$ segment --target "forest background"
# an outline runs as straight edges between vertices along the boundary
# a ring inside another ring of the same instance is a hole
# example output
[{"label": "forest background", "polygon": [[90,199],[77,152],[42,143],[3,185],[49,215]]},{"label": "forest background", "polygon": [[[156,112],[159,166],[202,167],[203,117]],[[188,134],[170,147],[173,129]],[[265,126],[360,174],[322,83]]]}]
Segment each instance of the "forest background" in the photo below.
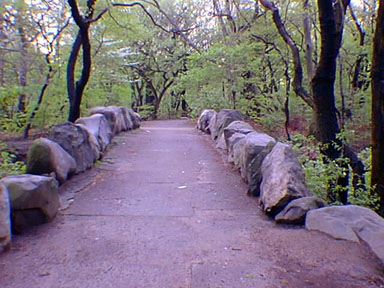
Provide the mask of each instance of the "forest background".
[{"label": "forest background", "polygon": [[[384,3],[373,0],[352,1],[342,0],[288,0],[283,1],[247,0],[150,0],[133,2],[101,0],[2,0],[0,12],[0,140],[1,159],[0,176],[24,172],[25,165],[7,141],[16,135],[29,140],[51,126],[67,120],[74,121],[95,106],[123,105],[134,108],[145,119],[172,118],[183,116],[196,117],[204,109],[237,108],[259,130],[269,133],[282,141],[289,141],[299,154],[310,187],[315,194],[333,204],[357,204],[369,207],[384,215],[384,171],[383,134],[384,91],[375,94],[375,81],[384,81],[384,44],[378,40],[383,32]],[[377,112],[381,126],[375,124]],[[332,23],[334,30],[326,32]]]}]

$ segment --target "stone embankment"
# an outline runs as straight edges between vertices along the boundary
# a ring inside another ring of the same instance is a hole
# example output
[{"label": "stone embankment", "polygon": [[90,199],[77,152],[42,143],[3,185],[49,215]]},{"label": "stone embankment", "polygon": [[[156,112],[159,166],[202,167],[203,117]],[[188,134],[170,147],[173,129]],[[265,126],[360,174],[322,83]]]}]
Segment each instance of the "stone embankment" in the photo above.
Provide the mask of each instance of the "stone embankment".
[{"label": "stone embankment", "polygon": [[122,131],[126,131],[138,128],[140,125],[141,117],[130,108],[124,107],[108,106],[110,107],[98,107],[91,109],[91,116],[78,119],[75,123],[67,122],[61,123],[51,128],[48,138],[39,138],[33,142],[28,152],[27,163],[27,174],[7,177],[0,179],[0,252],[9,249],[11,244],[11,231],[18,234],[29,227],[50,221],[55,217],[60,206],[58,187],[65,182],[73,175],[83,172],[92,167],[94,163],[102,157],[113,137]]},{"label": "stone embankment", "polygon": [[304,173],[295,154],[288,144],[278,142],[272,137],[264,133],[254,130],[250,125],[243,121],[241,113],[237,110],[225,109],[218,112],[206,109],[202,112],[197,123],[197,128],[206,133],[210,134],[215,143],[216,148],[225,150],[228,155],[228,161],[234,164],[239,169],[241,176],[248,185],[248,195],[259,197],[262,210],[267,214],[274,218],[277,223],[305,225],[305,229],[321,231],[328,234],[337,239],[349,240],[358,242],[362,239],[384,263],[384,219],[370,209],[353,205],[328,207],[324,200],[313,196],[312,192],[307,187]]}]

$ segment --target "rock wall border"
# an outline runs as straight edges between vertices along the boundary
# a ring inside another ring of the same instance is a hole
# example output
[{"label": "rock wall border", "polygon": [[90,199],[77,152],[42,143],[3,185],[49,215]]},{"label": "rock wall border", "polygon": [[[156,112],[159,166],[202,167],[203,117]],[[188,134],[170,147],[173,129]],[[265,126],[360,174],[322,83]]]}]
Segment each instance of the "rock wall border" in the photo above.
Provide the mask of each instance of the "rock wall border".
[{"label": "rock wall border", "polygon": [[216,148],[225,150],[228,155],[228,162],[232,163],[239,171],[242,178],[248,185],[248,195],[259,197],[261,209],[278,223],[305,225],[306,230],[316,230],[327,234],[337,239],[356,241],[363,241],[370,247],[372,251],[384,265],[384,219],[368,208],[352,205],[327,207],[325,200],[313,196],[312,192],[307,187],[303,170],[295,154],[289,145],[277,141],[267,134],[255,130],[248,124],[237,117],[240,112],[236,110],[224,109],[217,112],[211,109],[207,109],[202,111],[197,121],[197,128],[205,133],[210,134]]},{"label": "rock wall border", "polygon": [[0,179],[0,252],[10,249],[12,231],[19,234],[30,227],[51,221],[56,215],[60,207],[58,187],[67,181],[71,176],[85,171],[91,168],[97,160],[101,159],[114,136],[121,132],[140,128],[141,117],[131,109],[126,107],[109,106],[92,108],[88,117],[79,118],[75,123],[65,122],[56,125],[51,128],[48,138],[40,138],[35,140],[29,148],[27,160],[27,174],[11,176]]}]

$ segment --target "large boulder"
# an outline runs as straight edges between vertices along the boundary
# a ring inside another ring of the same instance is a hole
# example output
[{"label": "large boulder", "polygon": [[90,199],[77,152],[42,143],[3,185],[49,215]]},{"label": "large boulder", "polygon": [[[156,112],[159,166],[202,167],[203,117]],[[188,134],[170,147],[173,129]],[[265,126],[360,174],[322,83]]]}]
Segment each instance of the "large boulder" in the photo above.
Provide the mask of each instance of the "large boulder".
[{"label": "large boulder", "polygon": [[48,138],[55,142],[56,142],[65,150],[75,159],[77,168],[77,172],[83,172],[92,166],[96,160],[96,156],[91,145],[89,138],[89,133],[80,127],[70,122],[64,122],[52,127]]},{"label": "large boulder", "polygon": [[100,145],[101,151],[105,151],[111,140],[113,136],[112,132],[111,127],[108,122],[104,115],[100,114],[94,114],[88,117],[79,118],[75,123],[76,124],[81,124],[85,126],[89,132],[95,136],[98,141],[99,145]]},{"label": "large boulder", "polygon": [[115,135],[122,131],[127,130],[126,123],[122,112],[121,109],[115,106],[109,106],[107,107],[95,107],[90,110],[90,114],[92,115],[96,114],[100,114],[104,115],[107,120],[108,121],[112,131],[113,135]]},{"label": "large boulder", "polygon": [[305,197],[297,199],[290,202],[280,213],[276,215],[275,220],[277,223],[290,224],[296,224],[301,225],[305,223],[306,216],[308,211],[321,208],[327,206],[326,202],[323,199],[315,197]]},{"label": "large boulder", "polygon": [[85,125],[81,124],[75,124],[88,134],[88,138],[91,148],[96,160],[100,159],[102,155],[101,147],[96,137]]},{"label": "large boulder", "polygon": [[128,112],[131,117],[131,118],[133,125],[133,129],[136,129],[140,127],[140,124],[142,120],[141,116],[132,109],[130,108],[128,108]]},{"label": "large boulder", "polygon": [[[234,149],[235,151],[235,144],[245,137],[245,135],[240,133],[235,133],[228,139],[227,143],[228,157],[228,162],[233,163],[235,162],[234,155],[235,154]],[[235,155],[239,155],[240,158],[241,152],[240,154],[241,150],[239,150],[237,154]],[[239,149],[241,148],[241,146],[237,146],[236,148]]]},{"label": "large boulder", "polygon": [[254,130],[247,122],[237,120],[232,122],[228,125],[228,126],[224,128],[224,136],[227,147],[228,147],[229,142],[228,144],[230,137],[236,133],[244,134],[245,135],[255,131]]},{"label": "large boulder", "polygon": [[263,176],[261,167],[264,160],[267,155],[271,152],[275,145],[275,142],[269,142],[267,146],[253,157],[248,158],[248,162],[245,175],[246,181],[248,184],[248,188],[247,195],[251,196],[256,197],[260,196],[260,189]]},{"label": "large boulder", "polygon": [[129,109],[126,107],[122,106],[118,108],[121,110],[127,129],[128,130],[132,130],[134,125],[133,122],[132,117],[129,112]]},{"label": "large boulder", "polygon": [[224,134],[220,134],[222,135],[217,139],[215,146],[216,148],[220,149],[225,150],[227,149],[227,145],[225,139]]},{"label": "large boulder", "polygon": [[65,182],[70,176],[76,172],[76,163],[75,159],[64,150],[60,145],[55,142],[45,138],[39,138],[34,141],[30,147],[28,152],[27,159],[27,174],[34,174],[38,175],[47,174],[54,172],[58,180],[61,184]]},{"label": "large boulder", "polygon": [[245,143],[245,137],[235,136],[238,138],[237,141],[233,141],[234,143],[231,150],[233,151],[231,152],[233,156],[232,155],[233,162],[236,168],[241,169],[242,157],[242,153],[243,147]]},{"label": "large boulder", "polygon": [[305,181],[305,176],[296,156],[289,145],[281,143],[277,143],[269,154],[265,158],[261,166],[262,180],[260,187],[260,202],[263,209],[267,214],[275,215],[284,209],[285,206],[291,201],[295,199],[307,196],[312,196],[311,192],[307,187]]},{"label": "large boulder", "polygon": [[203,110],[198,119],[197,124],[197,129],[210,134],[209,125],[212,118],[216,113],[216,111],[212,109],[206,109],[204,110]]},{"label": "large boulder", "polygon": [[363,207],[352,205],[346,206],[333,206],[309,211],[307,214],[305,226],[307,230],[315,230],[323,232],[337,239],[349,240],[352,241],[359,242],[359,239],[363,240],[384,263],[384,219],[370,209]]},{"label": "large boulder", "polygon": [[4,184],[0,183],[0,253],[2,252],[10,249],[11,241],[10,216],[10,210],[9,199],[8,190],[6,186]]},{"label": "large boulder", "polygon": [[216,126],[217,117],[217,113],[214,113],[212,116],[207,129],[211,135],[212,140],[215,140],[214,136],[212,135],[212,131],[214,131]]},{"label": "large boulder", "polygon": [[240,111],[231,109],[222,109],[221,111],[216,114],[216,117],[212,117],[211,122],[209,126],[209,129],[211,134],[211,138],[214,140],[220,139],[220,137],[224,131],[224,130],[228,125],[234,121],[238,120],[242,120],[242,115]]},{"label": "large boulder", "polygon": [[48,222],[54,218],[60,206],[60,202],[58,194],[58,183],[54,178],[50,177],[26,174],[22,175],[10,176],[1,179],[1,183],[5,184],[9,191],[9,198],[11,203],[12,227],[15,232],[21,232],[28,227]]},{"label": "large boulder", "polygon": [[143,120],[140,114],[136,112],[134,112],[134,116],[135,115],[137,120],[140,122]]},{"label": "large boulder", "polygon": [[[242,178],[248,183],[249,175],[252,171],[249,170],[251,161],[266,148],[269,143],[276,143],[275,139],[268,135],[263,133],[251,132],[252,133],[247,133],[244,141],[244,145],[242,146],[240,164],[240,169]],[[254,169],[260,169],[262,161],[261,160],[259,167],[257,167],[254,165],[251,167]],[[265,155],[262,160],[264,159]]]}]

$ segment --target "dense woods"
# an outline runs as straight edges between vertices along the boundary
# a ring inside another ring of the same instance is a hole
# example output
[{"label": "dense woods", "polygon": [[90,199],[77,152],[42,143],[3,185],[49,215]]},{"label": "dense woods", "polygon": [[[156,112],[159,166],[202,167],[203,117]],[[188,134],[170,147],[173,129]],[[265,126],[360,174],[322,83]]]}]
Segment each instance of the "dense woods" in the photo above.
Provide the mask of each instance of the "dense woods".
[{"label": "dense woods", "polygon": [[[184,116],[196,117],[203,108],[232,108],[240,110],[251,121],[282,140],[290,141],[299,154],[311,189],[330,203],[350,203],[366,205],[384,215],[384,119],[384,1],[364,0],[359,1],[337,0],[274,1],[260,0],[158,0],[131,1],[79,0],[3,0],[0,9],[0,133],[29,136],[31,129],[44,129],[65,120],[74,121],[94,106],[121,105],[132,107],[146,119],[169,118]],[[23,167],[1,143],[1,173],[16,173]]]}]

